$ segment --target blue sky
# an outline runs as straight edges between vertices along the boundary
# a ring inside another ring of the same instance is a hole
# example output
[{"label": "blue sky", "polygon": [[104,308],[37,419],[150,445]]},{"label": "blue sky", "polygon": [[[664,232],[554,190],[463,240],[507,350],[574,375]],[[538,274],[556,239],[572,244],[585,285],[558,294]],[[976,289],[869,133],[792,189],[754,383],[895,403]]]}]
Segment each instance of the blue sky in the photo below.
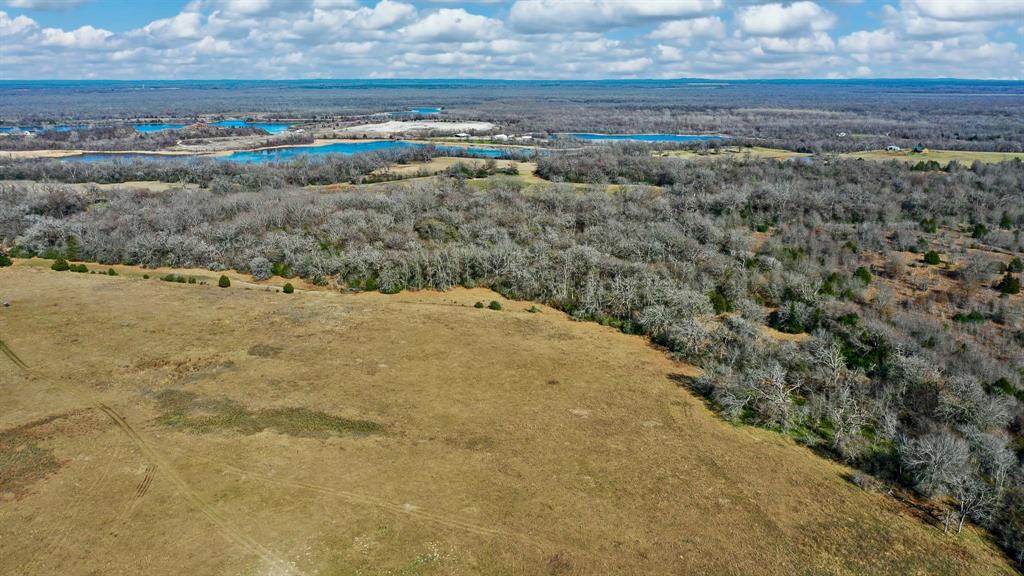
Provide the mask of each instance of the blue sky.
[{"label": "blue sky", "polygon": [[760,0],[482,0],[0,0],[0,79],[357,78],[394,77],[555,78],[811,78],[906,77],[1023,78],[1024,0],[851,0],[775,2]]}]

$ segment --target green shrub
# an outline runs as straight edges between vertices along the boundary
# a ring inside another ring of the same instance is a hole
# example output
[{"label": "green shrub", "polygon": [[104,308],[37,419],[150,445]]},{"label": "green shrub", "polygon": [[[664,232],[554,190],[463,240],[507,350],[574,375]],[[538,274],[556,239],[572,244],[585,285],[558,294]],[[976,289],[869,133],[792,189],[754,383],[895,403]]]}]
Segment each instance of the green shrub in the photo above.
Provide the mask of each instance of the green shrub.
[{"label": "green shrub", "polygon": [[7,267],[12,266],[12,261],[7,254],[0,252],[0,267]]},{"label": "green shrub", "polygon": [[929,250],[924,256],[924,263],[931,265],[937,265],[941,262],[939,254],[933,250]]},{"label": "green shrub", "polygon": [[479,301],[474,304],[474,308],[481,309],[485,307],[483,302]]},{"label": "green shrub", "polygon": [[964,323],[973,323],[984,322],[988,319],[984,314],[977,310],[973,310],[966,314],[962,313],[958,313],[953,316],[953,321]]},{"label": "green shrub", "polygon": [[973,228],[971,235],[973,239],[979,239],[985,237],[989,232],[988,227],[981,223],[976,223]]},{"label": "green shrub", "polygon": [[862,282],[866,286],[870,285],[872,280],[872,276],[869,270],[865,267],[862,266],[857,268],[853,275],[855,279],[856,278]]},{"label": "green shrub", "polygon": [[1008,272],[1007,272],[996,286],[1000,291],[1003,294],[1011,295],[1020,293],[1020,281],[1019,277],[1015,276]]},{"label": "green shrub", "polygon": [[170,282],[175,282],[176,280],[176,275],[172,273],[171,273],[161,277],[162,282],[163,281]]},{"label": "green shrub", "polygon": [[502,307],[501,303],[495,300],[493,300],[488,304],[488,308],[492,310],[501,311]]},{"label": "green shrub", "polygon": [[190,284],[196,284],[196,278],[190,276],[188,279],[187,283]]},{"label": "green shrub", "polygon": [[292,284],[290,283],[286,283],[283,288],[283,292],[286,294],[291,294],[294,292],[294,288]]},{"label": "green shrub", "polygon": [[229,278],[225,275],[221,275],[218,281],[218,286],[221,288],[226,288],[230,287],[231,283]]},{"label": "green shrub", "polygon": [[732,311],[732,305],[721,291],[717,289],[708,293],[708,297],[713,307],[716,314],[719,314]]},{"label": "green shrub", "polygon": [[1007,264],[1006,269],[1007,271],[1017,273],[1024,271],[1024,263],[1019,257],[1015,257]]},{"label": "green shrub", "polygon": [[107,275],[110,276],[117,276],[118,274],[113,268],[109,268],[107,272]]},{"label": "green shrub", "polygon": [[532,305],[528,310],[527,308],[527,312],[532,313],[538,313],[541,311],[536,305]]},{"label": "green shrub", "polygon": [[925,218],[920,223],[922,230],[928,233],[935,233],[937,230],[937,225],[936,221],[932,218]]},{"label": "green shrub", "polygon": [[55,271],[67,271],[71,269],[67,261],[62,258],[57,258],[51,266],[51,269]]},{"label": "green shrub", "polygon": [[150,278],[149,274],[144,274],[143,277],[143,279],[150,279]]}]

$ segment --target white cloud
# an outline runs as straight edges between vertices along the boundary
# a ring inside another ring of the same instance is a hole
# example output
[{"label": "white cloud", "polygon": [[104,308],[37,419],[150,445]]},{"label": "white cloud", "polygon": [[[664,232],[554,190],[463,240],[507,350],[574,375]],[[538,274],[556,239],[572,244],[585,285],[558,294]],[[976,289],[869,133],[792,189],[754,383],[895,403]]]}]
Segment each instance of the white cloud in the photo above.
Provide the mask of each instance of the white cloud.
[{"label": "white cloud", "polygon": [[783,36],[810,31],[822,31],[831,28],[836,22],[835,15],[811,1],[801,1],[786,5],[776,3],[760,5],[740,9],[735,16],[738,27],[746,34],[756,36]]},{"label": "white cloud", "polygon": [[648,36],[653,39],[664,40],[671,40],[681,44],[688,44],[692,39],[707,38],[721,38],[725,36],[725,25],[718,16],[685,20],[678,20],[662,23]]},{"label": "white cloud", "polygon": [[453,9],[443,8],[421,20],[400,30],[405,40],[416,42],[455,42],[485,39],[494,35],[495,31],[501,27],[501,22],[484,16],[471,14],[462,9]]},{"label": "white cloud", "polygon": [[881,29],[872,31],[858,31],[843,37],[839,40],[839,46],[843,51],[858,53],[867,53],[894,50],[897,46],[897,37],[892,31]]},{"label": "white cloud", "polygon": [[137,32],[162,40],[169,40],[192,39],[200,37],[200,28],[202,17],[198,12],[183,12],[172,17],[153,21]]},{"label": "white cloud", "polygon": [[14,8],[40,10],[68,10],[90,2],[93,0],[6,0],[5,4],[10,7]]},{"label": "white cloud", "polygon": [[0,11],[0,36],[9,37],[24,33],[34,29],[38,27],[37,23],[32,19],[23,15],[20,15],[13,18],[9,17],[6,12]]},{"label": "white cloud", "polygon": [[976,20],[991,20],[1003,18],[1009,18],[1024,19],[1024,2],[1017,0],[905,0],[902,7],[906,10],[913,10],[925,17],[943,20],[969,21]]},{"label": "white cloud", "polygon": [[113,36],[112,32],[87,25],[69,32],[55,28],[44,28],[41,33],[41,44],[45,46],[55,46],[65,48],[85,49],[102,47],[107,39]]},{"label": "white cloud", "polygon": [[516,0],[509,13],[510,23],[518,30],[528,33],[559,32],[578,30],[603,30],[665,20],[700,16],[722,8],[723,0]]},{"label": "white cloud", "polygon": [[637,58],[635,59],[613,62],[607,65],[606,69],[610,73],[618,75],[628,75],[637,74],[645,70],[651,66],[654,62],[649,58]]},{"label": "white cloud", "polygon": [[683,60],[684,58],[682,51],[674,46],[659,44],[656,48],[658,55],[658,59],[665,62],[674,62]]}]

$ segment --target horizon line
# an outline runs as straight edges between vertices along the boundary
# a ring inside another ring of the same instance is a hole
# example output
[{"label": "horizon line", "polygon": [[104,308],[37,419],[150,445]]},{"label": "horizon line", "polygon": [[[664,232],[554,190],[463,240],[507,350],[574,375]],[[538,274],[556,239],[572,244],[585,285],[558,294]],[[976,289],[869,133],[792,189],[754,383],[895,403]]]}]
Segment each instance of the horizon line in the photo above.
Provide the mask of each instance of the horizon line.
[{"label": "horizon line", "polygon": [[393,81],[445,81],[449,82],[470,81],[515,82],[651,82],[694,81],[724,83],[729,82],[765,82],[798,81],[839,82],[877,81],[961,81],[984,82],[1015,82],[1024,84],[1024,78],[988,78],[944,77],[870,77],[848,78],[794,77],[720,78],[694,77],[662,78],[591,78],[587,79],[571,78],[533,78],[439,77],[350,78],[165,78],[118,79],[114,78],[0,78],[0,83],[27,82],[222,82],[226,81],[247,82],[291,82],[314,81],[343,82],[354,81],[386,82]]}]

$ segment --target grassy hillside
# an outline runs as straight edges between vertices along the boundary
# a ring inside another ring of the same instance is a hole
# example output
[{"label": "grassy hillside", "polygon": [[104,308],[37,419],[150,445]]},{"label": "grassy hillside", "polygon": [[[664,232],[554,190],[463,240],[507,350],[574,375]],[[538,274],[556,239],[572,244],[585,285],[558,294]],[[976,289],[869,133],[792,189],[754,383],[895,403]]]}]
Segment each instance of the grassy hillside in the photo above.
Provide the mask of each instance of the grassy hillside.
[{"label": "grassy hillside", "polygon": [[[348,574],[1012,574],[1001,555],[970,526],[961,537],[945,536],[923,512],[849,483],[851,471],[767,430],[726,424],[681,386],[695,368],[674,362],[643,339],[592,323],[573,322],[560,313],[477,289],[396,294],[304,292],[289,295],[244,287],[170,283],[123,274],[117,277],[52,272],[40,267],[18,265],[0,270],[0,330],[6,351],[0,361],[0,574],[109,573]],[[501,301],[501,311],[473,306]]]}]

